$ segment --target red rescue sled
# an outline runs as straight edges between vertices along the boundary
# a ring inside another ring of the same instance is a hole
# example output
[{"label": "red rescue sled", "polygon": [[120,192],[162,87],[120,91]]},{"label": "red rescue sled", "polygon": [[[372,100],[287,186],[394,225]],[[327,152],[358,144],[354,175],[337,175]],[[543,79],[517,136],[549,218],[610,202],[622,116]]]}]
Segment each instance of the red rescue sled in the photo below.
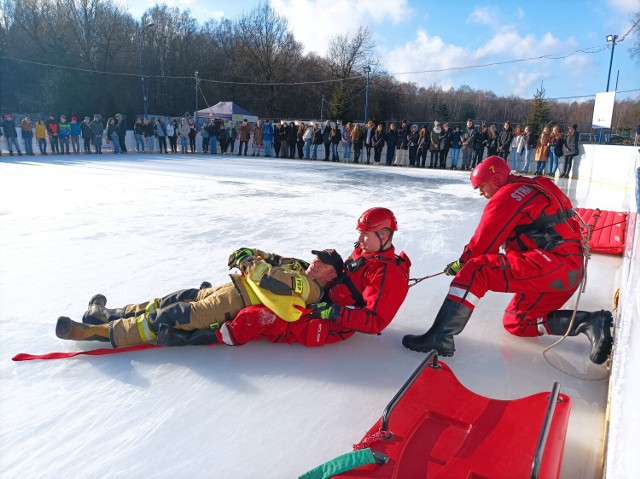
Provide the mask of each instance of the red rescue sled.
[{"label": "red rescue sled", "polygon": [[560,385],[555,383],[551,392],[543,392],[517,400],[497,400],[478,395],[465,388],[457,379],[449,367],[438,361],[437,353],[433,350],[417,369],[385,409],[382,418],[370,429],[354,452],[343,455],[304,474],[300,479],[348,478],[441,479],[538,478],[559,478],[571,403],[570,397],[559,393]]},{"label": "red rescue sled", "polygon": [[576,208],[575,210],[591,230],[591,236],[589,240],[589,245],[591,252],[609,254],[620,255],[624,253],[627,219],[627,213],[618,212],[595,209]]}]

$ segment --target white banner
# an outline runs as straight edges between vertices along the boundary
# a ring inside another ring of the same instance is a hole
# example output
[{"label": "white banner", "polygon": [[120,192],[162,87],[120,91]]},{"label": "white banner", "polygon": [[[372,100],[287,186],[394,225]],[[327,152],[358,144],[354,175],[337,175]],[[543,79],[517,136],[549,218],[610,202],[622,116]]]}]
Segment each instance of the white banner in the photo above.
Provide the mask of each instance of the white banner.
[{"label": "white banner", "polygon": [[614,105],[615,103],[615,91],[613,92],[597,93],[594,108],[592,123],[592,129],[610,128],[612,119]]}]

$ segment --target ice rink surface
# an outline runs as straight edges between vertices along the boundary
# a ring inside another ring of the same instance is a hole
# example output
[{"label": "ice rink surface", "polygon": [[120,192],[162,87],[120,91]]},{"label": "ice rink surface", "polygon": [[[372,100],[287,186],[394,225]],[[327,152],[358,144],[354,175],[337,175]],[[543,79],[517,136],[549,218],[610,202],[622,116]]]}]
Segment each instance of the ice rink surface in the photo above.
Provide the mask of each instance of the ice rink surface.
[{"label": "ice rink surface", "polygon": [[[107,356],[16,363],[10,358],[20,352],[76,351],[103,347],[103,343],[62,341],[53,334],[57,316],[65,314],[79,321],[92,294],[105,293],[111,307],[147,300],[180,289],[227,282],[227,257],[242,245],[307,259],[312,249],[335,248],[346,258],[352,252],[357,216],[374,205],[392,208],[400,225],[393,242],[412,259],[411,278],[434,274],[459,256],[474,230],[486,201],[471,189],[466,172],[366,166],[279,159],[200,156],[107,155],[97,156],[1,159],[0,173],[0,478],[173,478],[272,479],[293,478],[322,462],[349,451],[361,438],[424,356],[401,347],[403,334],[426,332],[445,297],[450,278],[442,275],[413,286],[394,321],[381,336],[356,335],[344,342],[316,349],[259,342],[241,346],[170,348]],[[476,393],[499,399],[514,399],[550,389],[555,380],[573,400],[562,473],[566,479],[600,478],[607,392],[606,368],[589,363],[587,337],[568,338],[543,357],[542,351],[558,337],[516,338],[502,330],[502,312],[511,296],[490,292],[480,303],[465,331],[456,338],[457,355],[444,359],[464,385]],[[622,259],[595,254],[589,264],[587,289],[580,299],[580,309],[610,309]],[[588,198],[572,198],[575,206],[595,208]],[[571,196],[576,187],[564,179],[560,184]]]}]

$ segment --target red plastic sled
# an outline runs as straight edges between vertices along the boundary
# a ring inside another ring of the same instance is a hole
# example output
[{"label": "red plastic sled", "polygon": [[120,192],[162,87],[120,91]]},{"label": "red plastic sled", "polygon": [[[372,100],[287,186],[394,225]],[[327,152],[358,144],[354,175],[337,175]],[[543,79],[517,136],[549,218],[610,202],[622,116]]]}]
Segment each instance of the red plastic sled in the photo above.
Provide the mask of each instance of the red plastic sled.
[{"label": "red plastic sled", "polygon": [[589,245],[591,252],[609,254],[620,255],[624,253],[627,219],[627,213],[618,212],[595,209],[576,208],[575,210],[583,220],[592,230]]},{"label": "red plastic sled", "polygon": [[516,400],[497,400],[478,395],[463,387],[448,366],[438,361],[437,353],[433,350],[387,406],[381,419],[370,429],[354,452],[340,456],[342,460],[350,454],[368,453],[369,461],[365,459],[353,469],[330,461],[300,477],[307,479],[319,479],[327,477],[352,478],[439,479],[538,478],[559,478],[571,403],[570,397],[559,393],[560,385],[555,383],[552,392],[544,392]]}]

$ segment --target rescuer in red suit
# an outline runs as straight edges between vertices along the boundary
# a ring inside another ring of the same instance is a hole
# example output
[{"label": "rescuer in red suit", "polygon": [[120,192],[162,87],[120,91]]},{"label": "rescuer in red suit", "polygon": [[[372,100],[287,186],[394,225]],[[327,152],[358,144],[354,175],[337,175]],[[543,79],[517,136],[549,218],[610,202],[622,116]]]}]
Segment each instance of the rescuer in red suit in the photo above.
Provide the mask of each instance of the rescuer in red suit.
[{"label": "rescuer in red suit", "polygon": [[[471,174],[471,183],[488,201],[474,235],[466,246],[459,260],[447,265],[444,272],[455,277],[431,328],[424,335],[405,335],[403,345],[411,350],[425,352],[435,349],[443,356],[452,356],[455,350],[453,337],[464,329],[475,307],[487,291],[516,293],[504,312],[503,325],[508,332],[517,336],[564,335],[569,329],[569,335],[585,334],[591,342],[590,361],[599,364],[605,362],[611,352],[612,342],[611,331],[612,317],[609,311],[590,312],[578,311],[571,326],[572,310],[559,310],[577,290],[583,276],[584,256],[580,225],[569,200],[551,179],[543,177],[528,178],[510,174],[510,166],[499,156],[491,156],[475,167]],[[499,251],[504,244],[504,252]]]},{"label": "rescuer in red suit", "polygon": [[325,288],[325,301],[309,307],[308,312],[295,322],[285,322],[266,308],[247,307],[232,321],[223,324],[218,333],[218,340],[231,345],[240,345],[253,340],[264,339],[273,342],[300,343],[311,347],[345,340],[357,332],[372,334],[380,333],[393,319],[408,293],[410,260],[403,252],[396,256],[392,241],[394,232],[398,230],[395,215],[386,208],[375,207],[363,212],[357,223],[359,237],[354,251],[344,263],[343,273]]}]

